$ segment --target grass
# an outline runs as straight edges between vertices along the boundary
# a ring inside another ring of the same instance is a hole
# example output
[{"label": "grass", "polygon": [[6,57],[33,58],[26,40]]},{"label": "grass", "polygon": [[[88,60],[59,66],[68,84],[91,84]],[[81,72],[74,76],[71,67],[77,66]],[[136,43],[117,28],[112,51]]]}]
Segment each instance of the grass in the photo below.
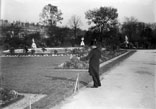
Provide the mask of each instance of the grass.
[{"label": "grass", "polygon": [[[62,70],[58,69],[54,69],[57,65],[70,59],[67,55],[62,57],[41,57],[43,58],[37,57],[20,57],[4,58],[6,57],[1,58],[1,64],[2,68],[1,72],[2,72],[0,85],[5,88],[13,89],[19,92],[30,93],[35,93],[39,94],[43,93],[49,95],[37,102],[32,105],[32,109],[48,109],[53,106],[57,104],[73,93],[74,84],[75,82],[77,73],[80,73],[80,86],[82,87],[92,80],[87,71],[79,70],[66,70],[62,69]],[[126,55],[104,66],[100,69],[100,74],[101,74],[107,71],[113,67],[117,65],[125,59],[134,53],[133,50]]]},{"label": "grass", "polygon": [[8,57],[4,57],[2,58],[1,59],[1,72],[2,74],[0,84],[2,87],[10,89],[13,89],[19,92],[28,93],[42,93],[47,94],[47,90],[44,89],[47,87],[52,87],[51,83],[46,77],[46,75],[58,75],[53,69],[53,67],[60,63],[62,63],[62,61],[65,61],[69,59],[69,57],[41,57],[43,58],[37,57],[19,57],[21,58],[15,57],[11,57],[13,58]]}]

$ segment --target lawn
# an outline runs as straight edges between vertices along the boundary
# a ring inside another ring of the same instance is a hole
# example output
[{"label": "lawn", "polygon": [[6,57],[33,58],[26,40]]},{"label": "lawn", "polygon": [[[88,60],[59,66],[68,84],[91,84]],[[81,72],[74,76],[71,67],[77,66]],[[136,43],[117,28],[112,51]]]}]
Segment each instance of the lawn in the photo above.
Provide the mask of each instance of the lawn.
[{"label": "lawn", "polygon": [[[91,78],[88,73],[87,70],[78,70],[70,69],[72,70],[66,69],[54,69],[55,67],[65,61],[69,60],[69,56],[57,56],[51,57],[53,56],[49,56],[47,57],[1,57],[0,62],[1,60],[1,80],[0,85],[5,88],[12,89],[13,89],[19,92],[30,93],[48,94],[48,96],[33,104],[32,107],[34,109],[47,109],[55,105],[64,99],[68,96],[70,96],[73,92],[74,85],[77,73],[80,73],[80,83],[81,87],[85,85],[90,81],[91,81]],[[126,55],[113,62],[106,65],[99,70],[101,74],[105,72],[122,61],[129,56],[133,54],[133,52],[131,52]]]},{"label": "lawn", "polygon": [[60,75],[62,76],[60,77],[64,77],[66,76],[65,73],[59,74],[60,72],[55,71],[54,67],[63,62],[69,59],[69,57],[65,56],[61,57],[18,57],[1,57],[1,71],[2,75],[1,76],[1,80],[0,85],[5,88],[13,89],[19,92],[32,93],[42,93],[47,94],[49,90],[46,88],[50,87],[52,88],[54,83],[56,83],[49,77],[56,77]]},{"label": "lawn", "polygon": [[[2,57],[0,58],[1,66],[1,77],[0,86],[4,87],[2,88],[12,89],[17,91],[21,93],[25,93],[44,94],[48,94],[50,98],[46,98],[46,101],[47,102],[43,103],[42,104],[43,107],[48,105],[48,99],[50,99],[49,102],[50,104],[53,100],[54,105],[55,103],[55,101],[60,101],[58,96],[66,96],[67,93],[68,96],[68,92],[71,93],[72,89],[73,89],[77,73],[84,73],[84,71],[63,70],[55,69],[53,68],[55,67],[61,63],[66,61],[69,60],[69,56],[57,56],[51,57],[53,56],[49,56],[47,57]],[[42,102],[43,101],[44,102],[45,100],[40,101]],[[65,90],[66,93],[64,93]]]}]

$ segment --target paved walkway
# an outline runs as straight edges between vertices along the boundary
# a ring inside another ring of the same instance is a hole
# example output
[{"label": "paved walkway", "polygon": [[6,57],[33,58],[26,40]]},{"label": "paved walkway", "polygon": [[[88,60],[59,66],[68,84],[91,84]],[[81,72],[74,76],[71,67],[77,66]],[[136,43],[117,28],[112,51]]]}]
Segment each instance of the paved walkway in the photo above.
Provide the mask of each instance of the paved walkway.
[{"label": "paved walkway", "polygon": [[156,69],[156,50],[140,50],[115,67],[113,69],[102,75],[102,87],[96,88],[84,88],[79,91],[75,96],[69,98],[60,105],[53,108],[56,109],[156,109],[156,98],[155,87],[156,80],[155,82],[156,76],[155,77]]}]

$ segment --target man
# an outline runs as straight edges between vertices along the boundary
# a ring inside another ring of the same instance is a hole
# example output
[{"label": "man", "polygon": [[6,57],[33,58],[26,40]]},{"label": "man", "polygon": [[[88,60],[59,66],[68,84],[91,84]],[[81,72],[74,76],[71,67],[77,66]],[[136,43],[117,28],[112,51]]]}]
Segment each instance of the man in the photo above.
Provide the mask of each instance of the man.
[{"label": "man", "polygon": [[101,55],[101,51],[99,47],[97,47],[97,45],[96,41],[92,41],[91,46],[91,50],[87,56],[86,57],[81,59],[81,60],[85,60],[83,59],[88,60],[89,60],[89,74],[92,76],[93,80],[94,83],[93,88],[96,88],[102,85],[101,84],[99,77],[99,68]]}]

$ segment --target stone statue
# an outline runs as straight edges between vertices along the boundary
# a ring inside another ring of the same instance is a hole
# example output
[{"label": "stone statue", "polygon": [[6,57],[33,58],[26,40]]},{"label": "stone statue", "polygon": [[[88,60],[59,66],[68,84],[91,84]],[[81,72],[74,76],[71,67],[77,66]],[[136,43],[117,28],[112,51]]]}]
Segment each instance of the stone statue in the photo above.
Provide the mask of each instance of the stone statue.
[{"label": "stone statue", "polygon": [[35,43],[34,38],[32,40],[32,48],[35,50],[37,47]]},{"label": "stone statue", "polygon": [[81,44],[79,45],[84,46],[85,46],[84,41],[84,37],[82,37],[81,40]]},{"label": "stone statue", "polygon": [[125,46],[128,47],[129,41],[128,42],[128,38],[129,37],[125,36]]}]

